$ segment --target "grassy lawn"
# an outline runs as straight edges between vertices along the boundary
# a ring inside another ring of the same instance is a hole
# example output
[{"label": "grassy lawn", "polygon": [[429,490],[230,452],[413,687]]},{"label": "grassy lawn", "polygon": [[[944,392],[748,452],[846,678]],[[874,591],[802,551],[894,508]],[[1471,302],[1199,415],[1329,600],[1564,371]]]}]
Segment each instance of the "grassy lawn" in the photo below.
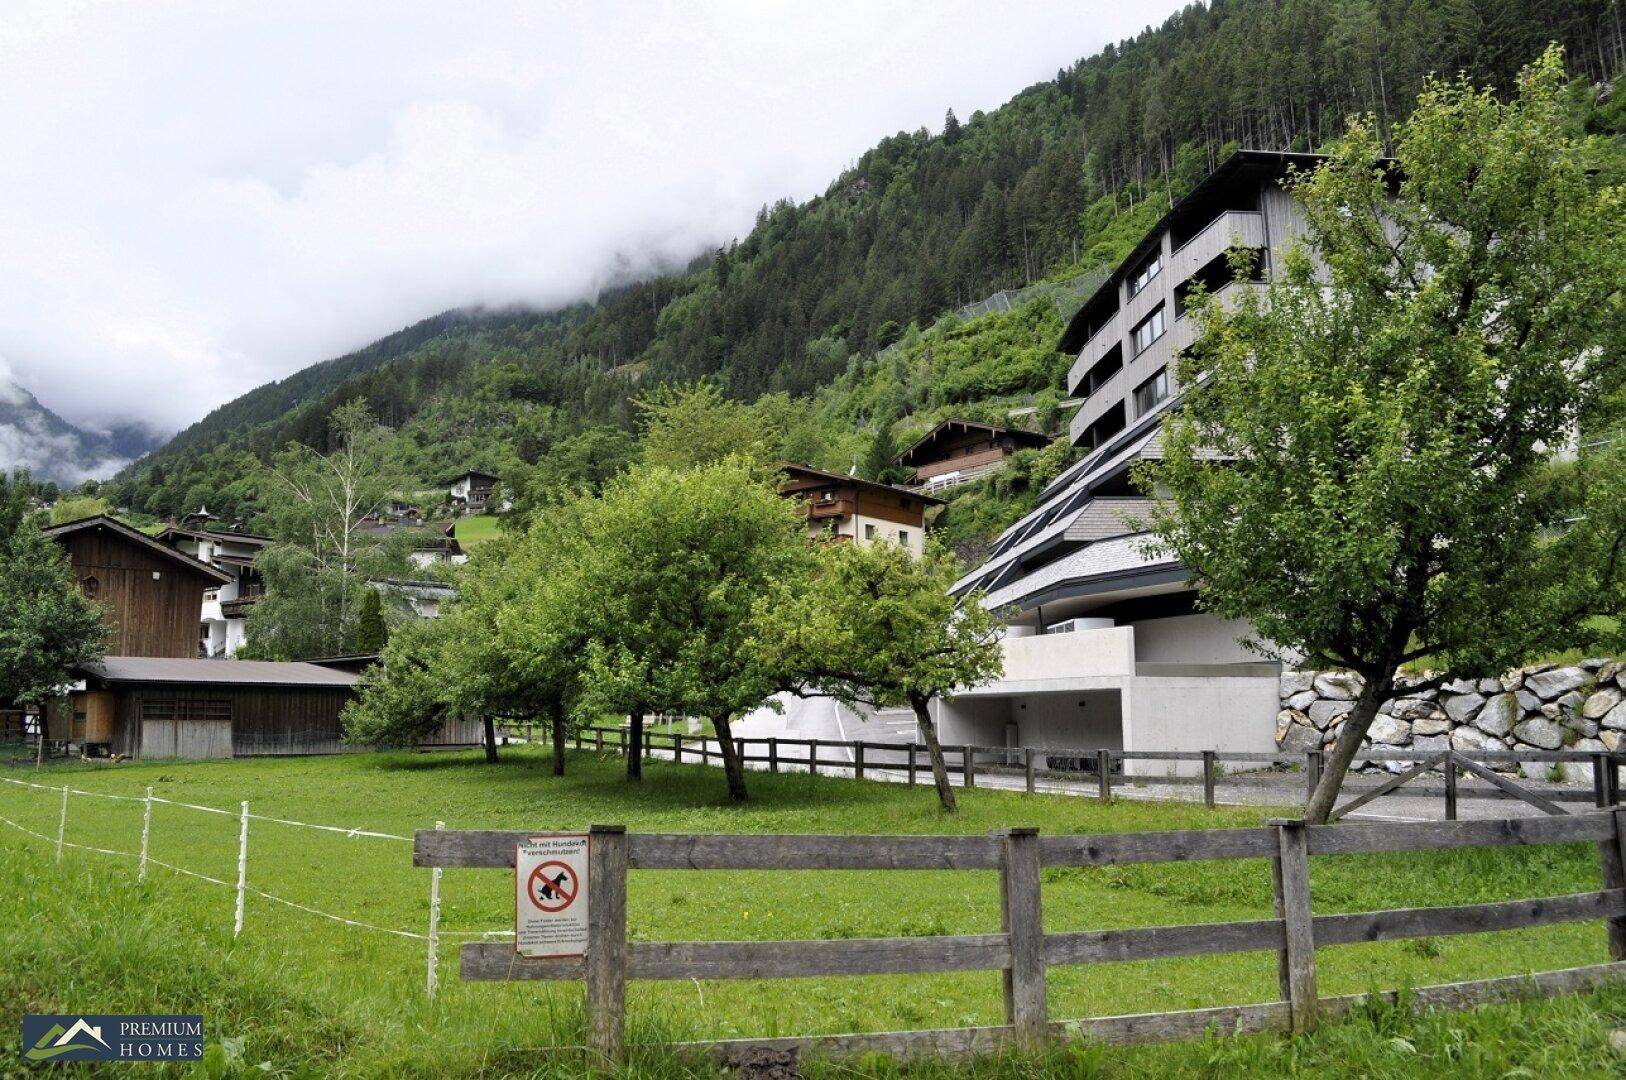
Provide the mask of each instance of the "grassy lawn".
[{"label": "grassy lawn", "polygon": [[499,535],[501,520],[497,515],[482,514],[458,518],[455,528],[455,538],[460,546],[465,548],[494,539]]},{"label": "grassy lawn", "polygon": [[[439,1075],[574,1074],[580,1067],[541,1048],[581,1040],[579,985],[460,983],[454,934],[512,927],[512,878],[497,870],[445,871],[440,999],[424,1002],[425,943],[329,922],[250,894],[243,937],[231,940],[232,890],[157,870],[137,886],[134,861],[72,850],[56,868],[50,843],[0,828],[0,994],[10,1055],[21,1011],[204,1012],[213,1038],[242,1039],[244,1062],[329,1075]],[[567,779],[551,778],[539,753],[509,749],[495,768],[468,753],[48,768],[39,781],[136,796],[150,783],[162,797],[224,808],[248,798],[255,813],[403,835],[421,827],[566,829],[615,822],[637,831],[981,833],[1015,823],[1077,833],[1259,824],[1270,812],[967,791],[959,816],[942,815],[929,789],[811,777],[752,775],[753,804],[727,806],[717,769],[651,762],[638,789],[621,780],[621,762],[573,753]],[[1215,1040],[1180,1047],[1076,1050],[1039,1061],[984,1063],[982,1075],[1330,1074],[1334,1071],[1399,1076],[1425,1070],[1478,1074],[1609,1075],[1605,1035],[1626,1016],[1626,992],[1481,1010],[1466,1018],[1373,1015],[1305,1039]],[[636,940],[825,938],[998,931],[994,872],[633,872],[629,892],[629,931]],[[638,1041],[996,1024],[1002,1017],[997,974],[699,983],[632,983],[628,1038]],[[1311,867],[1318,913],[1476,902],[1600,888],[1596,848],[1566,847],[1317,858]],[[410,867],[410,845],[253,822],[248,882],[283,899],[388,928],[423,932],[430,871]],[[1049,931],[1263,918],[1271,916],[1270,868],[1261,860],[1046,871],[1043,896]],[[1602,924],[1585,923],[1515,932],[1323,949],[1319,958],[1321,992],[1335,994],[1596,963],[1608,958]],[[1277,996],[1274,953],[1051,969],[1050,1012],[1060,1018],[1271,1000]],[[153,857],[226,881],[235,880],[236,819],[159,805],[153,817]],[[75,796],[69,808],[68,840],[128,852],[139,847],[140,805]],[[0,816],[53,837],[60,803],[55,795],[0,784]],[[646,1051],[632,1073],[675,1076],[706,1069]],[[869,1062],[859,1074],[888,1074],[885,1063]]]}]

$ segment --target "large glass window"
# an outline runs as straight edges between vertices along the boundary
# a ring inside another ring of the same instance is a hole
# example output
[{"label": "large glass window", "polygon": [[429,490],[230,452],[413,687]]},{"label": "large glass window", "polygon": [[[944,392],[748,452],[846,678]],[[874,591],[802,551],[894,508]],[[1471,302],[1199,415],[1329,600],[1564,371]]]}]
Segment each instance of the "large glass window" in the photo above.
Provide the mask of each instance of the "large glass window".
[{"label": "large glass window", "polygon": [[1136,416],[1144,415],[1170,395],[1169,371],[1165,368],[1160,370],[1135,390]]},{"label": "large glass window", "polygon": [[1149,316],[1135,327],[1132,334],[1134,354],[1138,355],[1163,336],[1166,327],[1164,306],[1160,304]]},{"label": "large glass window", "polygon": [[1160,251],[1145,262],[1141,267],[1132,277],[1129,284],[1129,295],[1133,297],[1143,290],[1161,271],[1163,267],[1163,259]]}]

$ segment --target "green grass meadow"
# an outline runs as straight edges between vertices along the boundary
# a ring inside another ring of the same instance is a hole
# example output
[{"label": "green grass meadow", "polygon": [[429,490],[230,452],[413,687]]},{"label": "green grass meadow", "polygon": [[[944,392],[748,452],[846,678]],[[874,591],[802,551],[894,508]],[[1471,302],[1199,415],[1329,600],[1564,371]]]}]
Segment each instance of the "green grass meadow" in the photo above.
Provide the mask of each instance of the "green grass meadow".
[{"label": "green grass meadow", "polygon": [[454,534],[459,545],[465,548],[494,539],[499,535],[501,520],[498,516],[490,514],[469,515],[458,519]]},{"label": "green grass meadow", "polygon": [[[52,844],[0,824],[0,1000],[7,1015],[0,1076],[17,1066],[17,1018],[22,1011],[203,1012],[210,1037],[212,1075],[579,1075],[584,1065],[566,1046],[581,1042],[581,986],[571,983],[462,983],[457,975],[458,934],[512,928],[512,875],[496,870],[445,870],[439,998],[425,1001],[425,942],[332,922],[249,894],[244,934],[232,940],[233,890],[156,868],[138,885],[135,860],[69,849],[58,868]],[[11,769],[2,775],[133,797],[144,793],[231,810],[246,798],[253,813],[410,836],[442,819],[448,828],[573,829],[600,822],[671,832],[972,833],[1025,824],[1053,834],[1257,825],[1271,810],[1089,800],[981,790],[965,791],[959,815],[942,814],[930,789],[795,775],[752,775],[753,802],[729,806],[718,769],[653,761],[641,786],[624,782],[620,760],[577,751],[560,781],[537,751],[510,748],[496,767],[464,752]],[[970,1067],[970,1075],[1418,1075],[1619,1075],[1606,1043],[1609,1028],[1626,1026],[1626,992],[1611,992],[1418,1018],[1380,1010],[1305,1038],[1220,1039],[1163,1048],[1070,1048],[1039,1059],[993,1059]],[[999,929],[995,872],[632,872],[628,929],[634,940],[780,939],[983,933]],[[643,1045],[623,1071],[631,1076],[710,1075],[707,1065],[675,1058],[655,1044],[676,1040],[998,1024],[1001,1019],[1000,978],[994,973],[630,985],[629,1040]],[[1316,858],[1311,871],[1317,913],[1455,904],[1599,889],[1598,851],[1588,845]],[[389,929],[425,931],[430,871],[411,867],[411,845],[253,821],[250,830],[249,884],[289,901]],[[1258,860],[1045,871],[1043,901],[1049,931],[1256,919],[1272,914],[1269,864]],[[1329,995],[1591,964],[1608,959],[1602,924],[1580,923],[1524,931],[1329,948],[1318,953],[1321,992]],[[1048,1002],[1055,1019],[1271,1000],[1277,996],[1274,953],[1247,954],[1050,969]],[[152,857],[228,882],[236,880],[237,819],[159,804],[153,815]],[[127,853],[140,847],[141,804],[77,796],[69,803],[68,840]],[[0,816],[54,840],[60,796],[0,783]],[[877,1060],[809,1068],[816,1076],[893,1075],[897,1067]],[[909,1076],[950,1075],[948,1067],[912,1066]]]}]

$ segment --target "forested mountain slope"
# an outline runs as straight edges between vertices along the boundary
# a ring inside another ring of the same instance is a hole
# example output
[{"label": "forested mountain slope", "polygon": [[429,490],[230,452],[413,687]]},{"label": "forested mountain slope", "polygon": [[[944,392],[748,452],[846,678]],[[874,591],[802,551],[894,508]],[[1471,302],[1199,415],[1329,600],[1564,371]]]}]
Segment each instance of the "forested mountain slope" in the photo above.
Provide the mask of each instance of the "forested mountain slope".
[{"label": "forested mountain slope", "polygon": [[[952,358],[926,364],[932,378],[960,378],[949,394],[913,387],[876,354],[917,326],[998,289],[1076,275],[1119,257],[1171,200],[1206,172],[1229,146],[1311,150],[1355,110],[1371,110],[1387,123],[1405,111],[1430,71],[1457,71],[1502,87],[1550,40],[1564,42],[1582,106],[1603,124],[1616,121],[1620,103],[1593,89],[1626,59],[1619,4],[1610,0],[1218,0],[1192,5],[1157,27],[1065,69],[990,112],[882,140],[813,200],[765,207],[749,235],[675,273],[621,288],[590,305],[559,312],[448,312],[225,405],[120,475],[112,494],[135,512],[164,517],[206,502],[245,524],[256,510],[252,463],[291,439],[321,445],[332,408],[360,397],[398,431],[403,457],[425,483],[466,467],[590,476],[624,457],[634,416],[629,398],[655,383],[709,378],[744,400],[779,392],[816,428],[799,445],[820,463],[838,467],[879,461],[870,444],[947,409],[998,413],[1035,397],[1053,402],[1065,365],[1054,354],[1051,322],[1035,311],[1019,331],[1015,312],[984,329],[944,327],[911,348]],[[1003,381],[990,375],[1025,349],[1044,355]]]}]

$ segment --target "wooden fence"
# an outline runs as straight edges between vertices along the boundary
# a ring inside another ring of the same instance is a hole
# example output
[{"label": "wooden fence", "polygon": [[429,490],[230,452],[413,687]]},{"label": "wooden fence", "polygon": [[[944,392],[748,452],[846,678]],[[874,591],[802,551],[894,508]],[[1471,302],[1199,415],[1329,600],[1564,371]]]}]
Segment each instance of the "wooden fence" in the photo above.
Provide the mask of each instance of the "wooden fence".
[{"label": "wooden fence", "polygon": [[[1201,789],[1204,804],[1215,807],[1219,785],[1230,780],[1258,778],[1224,771],[1232,763],[1256,770],[1276,766],[1301,767],[1307,793],[1313,790],[1322,772],[1325,752],[1131,751],[1103,748],[1003,747],[950,743],[942,747],[949,773],[965,787],[975,787],[978,776],[1022,777],[1025,792],[1035,794],[1041,780],[1093,783],[1099,798],[1110,799],[1115,788],[1136,784]],[[1458,785],[1458,769],[1443,769],[1441,785],[1427,786],[1414,782],[1423,769],[1407,770],[1405,795],[1442,798],[1446,820],[1456,820],[1459,799],[1528,799],[1528,792],[1516,791],[1485,766],[1510,763],[1583,764],[1591,773],[1592,791],[1544,791],[1542,803],[1588,803],[1599,809],[1621,804],[1620,768],[1626,764],[1626,752],[1522,751],[1451,752],[1457,767],[1488,782],[1486,789]],[[930,761],[922,744],[768,737],[734,739],[740,760],[775,773],[791,769],[866,777],[892,773],[912,784],[931,781]],[[721,763],[722,755],[713,736],[645,731],[645,755],[664,754],[679,762]],[[572,733],[575,747],[626,754],[629,744],[627,728],[586,726]],[[1439,753],[1397,750],[1356,754],[1355,763],[1424,763],[1438,769],[1442,759]],[[1343,790],[1358,797],[1381,788],[1372,798],[1399,792],[1393,777],[1371,785],[1352,773]],[[1192,776],[1128,772],[1131,762],[1189,763]]]},{"label": "wooden fence", "polygon": [[[687,1045],[734,1062],[772,1050],[839,1056],[876,1051],[902,1056],[988,1053],[1012,1044],[1033,1049],[1054,1038],[1144,1042],[1196,1037],[1209,1030],[1238,1033],[1304,1030],[1347,1011],[1358,997],[1320,998],[1316,988],[1316,949],[1343,944],[1522,928],[1579,920],[1607,919],[1610,964],[1424,988],[1412,994],[1417,1006],[1459,1007],[1526,993],[1555,994],[1626,977],[1626,810],[1557,817],[1471,821],[1312,826],[1281,820],[1263,827],[1150,833],[1040,836],[1036,829],[1007,829],[988,836],[629,834],[620,826],[593,826],[587,887],[589,931],[585,957],[522,959],[510,943],[478,942],[462,946],[461,975],[466,980],[585,980],[589,1048],[612,1062],[622,1054],[627,980],[752,979],[980,971],[1002,973],[1006,1023],[990,1027],[725,1041]],[[1001,930],[998,934],[786,941],[628,942],[626,889],[628,870],[998,870],[1001,879]],[[1449,907],[1317,915],[1312,912],[1309,866],[1311,856],[1591,841],[1599,846],[1604,888],[1594,892]],[[1039,877],[1043,868],[1248,858],[1270,859],[1276,917],[1244,922],[1045,933]],[[1048,967],[1264,950],[1277,951],[1281,1000],[1262,1004],[1056,1022],[1048,1014],[1045,976]],[[524,832],[424,830],[414,837],[416,866],[513,868]]]}]

